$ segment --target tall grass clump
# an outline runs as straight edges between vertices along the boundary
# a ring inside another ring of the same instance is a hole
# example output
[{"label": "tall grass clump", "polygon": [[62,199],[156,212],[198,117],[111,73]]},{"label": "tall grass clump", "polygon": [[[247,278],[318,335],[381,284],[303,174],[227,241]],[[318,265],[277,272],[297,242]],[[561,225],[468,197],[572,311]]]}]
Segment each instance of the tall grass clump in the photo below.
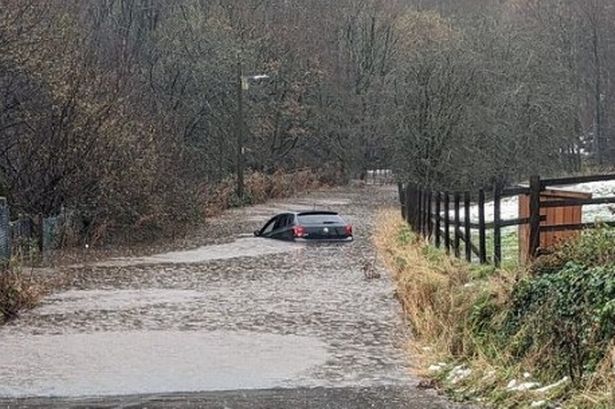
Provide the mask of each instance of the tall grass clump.
[{"label": "tall grass clump", "polygon": [[381,227],[374,238],[378,248],[384,252],[384,259],[394,276],[397,286],[397,295],[401,302],[405,312],[409,317],[415,339],[421,342],[429,344],[432,350],[448,355],[462,355],[470,348],[463,335],[472,304],[477,297],[476,291],[457,291],[470,282],[472,273],[468,266],[448,257],[442,252],[430,247],[412,232],[396,214],[384,213],[377,224]]},{"label": "tall grass clump", "polygon": [[24,273],[17,267],[5,263],[0,268],[0,325],[10,320],[17,317],[21,311],[33,308],[37,305],[45,293],[45,285],[38,282],[31,276]]}]

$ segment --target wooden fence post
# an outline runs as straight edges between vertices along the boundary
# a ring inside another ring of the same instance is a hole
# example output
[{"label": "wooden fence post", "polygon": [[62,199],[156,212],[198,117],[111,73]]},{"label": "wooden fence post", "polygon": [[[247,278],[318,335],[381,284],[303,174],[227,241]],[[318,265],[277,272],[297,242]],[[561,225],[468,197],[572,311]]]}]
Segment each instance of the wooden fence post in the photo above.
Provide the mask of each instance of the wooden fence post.
[{"label": "wooden fence post", "polygon": [[471,233],[471,229],[470,222],[471,224],[470,215],[470,194],[467,190],[464,194],[464,225],[465,255],[466,261],[471,262],[472,260]]},{"label": "wooden fence post", "polygon": [[479,192],[478,206],[479,214],[479,253],[480,263],[485,264],[487,263],[486,240],[485,205],[485,194],[482,188]]},{"label": "wooden fence post", "polygon": [[413,228],[414,230],[415,224],[414,226],[416,210],[416,198],[417,192],[416,187],[415,185],[411,185],[410,191],[409,202],[410,206],[408,210],[408,223],[412,230]]},{"label": "wooden fence post", "polygon": [[422,237],[423,233],[423,213],[424,211],[423,206],[424,192],[422,188],[420,190],[419,188],[418,206],[419,210],[418,217],[417,230],[418,232]]},{"label": "wooden fence post", "polygon": [[451,245],[450,240],[450,195],[448,191],[444,193],[444,232],[445,236],[444,237],[446,252],[448,254],[450,254],[450,249]]},{"label": "wooden fence post", "polygon": [[501,199],[502,185],[500,181],[496,180],[494,188],[494,236],[493,240],[494,244],[494,263],[496,267],[500,267],[502,258],[501,243]]},{"label": "wooden fence post", "polygon": [[406,221],[409,225],[411,224],[413,209],[413,201],[412,203],[413,195],[413,185],[409,183],[407,183],[405,193],[406,197],[405,201],[406,213]]},{"label": "wooden fence post", "polygon": [[401,209],[401,211],[402,219],[406,220],[406,206],[407,208],[406,201],[406,193],[407,185],[405,188],[404,185],[400,182],[396,185],[398,185],[398,192]]},{"label": "wooden fence post", "polygon": [[431,205],[432,205],[431,198],[432,193],[431,190],[428,190],[425,195],[425,235],[431,243],[432,231],[433,225],[431,219],[431,212],[432,214]]},{"label": "wooden fence post", "polygon": [[441,244],[441,215],[440,216],[441,210],[441,192],[437,191],[435,198],[435,244],[436,248],[440,248]]},{"label": "wooden fence post", "polygon": [[460,193],[455,191],[454,196],[454,219],[455,217],[454,224],[455,222],[454,231],[454,253],[455,257],[460,258],[460,240],[461,236],[460,221]]},{"label": "wooden fence post", "polygon": [[417,218],[415,228],[417,232],[417,233],[422,235],[422,230],[423,208],[423,192],[422,188],[418,188],[417,199]]},{"label": "wooden fence post", "polygon": [[530,229],[529,244],[528,255],[530,259],[536,256],[540,243],[540,197],[542,188],[541,187],[541,181],[539,176],[535,175],[530,177],[530,190],[529,205],[530,215],[529,219]]},{"label": "wooden fence post", "polygon": [[417,196],[415,201],[416,205],[416,213],[415,230],[420,236],[421,232],[422,210],[422,190],[421,188],[417,188]]},{"label": "wooden fence post", "polygon": [[427,191],[425,189],[421,189],[421,235],[424,237],[428,236],[427,235],[426,228],[425,228],[427,217],[427,210],[425,207],[425,203],[426,203],[425,199],[427,195]]}]

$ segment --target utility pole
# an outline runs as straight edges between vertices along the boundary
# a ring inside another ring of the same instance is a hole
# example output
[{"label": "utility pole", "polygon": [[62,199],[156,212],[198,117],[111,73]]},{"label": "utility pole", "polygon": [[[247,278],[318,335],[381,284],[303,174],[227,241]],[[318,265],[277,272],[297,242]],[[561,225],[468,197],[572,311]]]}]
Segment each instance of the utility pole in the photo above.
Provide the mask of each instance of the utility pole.
[{"label": "utility pole", "polygon": [[244,179],[243,146],[244,141],[243,134],[244,129],[243,108],[243,93],[244,81],[241,62],[240,59],[237,64],[237,114],[236,123],[237,145],[237,156],[236,160],[237,184],[236,192],[239,199],[243,199],[244,193]]}]

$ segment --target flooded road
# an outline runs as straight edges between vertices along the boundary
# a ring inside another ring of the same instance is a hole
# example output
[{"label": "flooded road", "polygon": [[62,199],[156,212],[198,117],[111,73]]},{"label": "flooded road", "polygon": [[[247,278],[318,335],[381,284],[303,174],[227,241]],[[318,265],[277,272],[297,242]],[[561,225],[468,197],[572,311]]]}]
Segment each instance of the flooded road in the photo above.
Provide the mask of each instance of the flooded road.
[{"label": "flooded road", "polygon": [[[127,406],[126,400],[138,407],[172,407],[178,401],[198,407],[255,407],[250,395],[262,403],[270,399],[271,407],[362,407],[366,398],[370,407],[384,407],[377,402],[388,402],[386,407],[443,408],[449,405],[433,394],[415,389],[416,380],[410,377],[405,346],[408,336],[390,279],[379,263],[382,279],[365,280],[362,268],[366,261],[374,260],[375,252],[370,240],[377,208],[397,205],[394,187],[368,187],[340,189],[243,209],[235,209],[212,221],[200,234],[205,245],[192,249],[145,257],[116,259],[68,269],[70,280],[38,308],[0,329],[0,407],[31,406]],[[308,210],[313,208],[337,210],[352,223],[357,237],[354,243],[332,244],[294,244],[249,237],[270,215],[283,210]],[[305,395],[313,397],[303,405],[295,401]],[[327,400],[328,394],[340,395],[339,402]],[[295,404],[285,405],[283,396],[294,399]]]}]

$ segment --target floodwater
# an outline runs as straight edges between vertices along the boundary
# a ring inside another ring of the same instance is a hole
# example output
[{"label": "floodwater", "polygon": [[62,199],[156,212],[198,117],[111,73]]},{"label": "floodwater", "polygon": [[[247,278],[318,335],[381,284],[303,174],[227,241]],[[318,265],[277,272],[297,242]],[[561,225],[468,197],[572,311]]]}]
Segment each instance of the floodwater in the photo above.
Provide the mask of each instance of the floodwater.
[{"label": "floodwater", "polygon": [[[375,260],[375,251],[370,240],[378,208],[398,205],[394,187],[366,187],[313,193],[304,197],[231,211],[216,219],[201,234],[209,245],[147,257],[115,259],[91,265],[67,267],[65,272],[70,278],[62,288],[44,300],[42,305],[0,329],[0,397],[60,396],[69,397],[245,389],[403,385],[413,383],[406,362],[406,327],[394,296],[393,285],[382,265],[376,261],[382,279],[365,280],[362,269],[365,262]],[[315,208],[339,210],[353,225],[357,238],[354,243],[305,245],[248,237],[276,211]]]},{"label": "floodwater", "polygon": [[132,265],[138,265],[194,263],[200,263],[212,260],[218,260],[231,259],[241,257],[255,257],[274,254],[283,252],[294,251],[300,249],[300,245],[289,242],[269,240],[265,240],[254,237],[240,237],[228,243],[201,246],[195,249],[169,252],[155,255],[135,258],[116,258],[106,261],[96,263],[95,266],[100,267],[110,267],[117,266],[126,267]]},{"label": "floodwater", "polygon": [[[206,387],[213,390],[265,388],[281,385],[285,380],[301,374],[313,366],[320,364],[326,354],[325,345],[317,339],[289,335],[285,336],[244,332],[212,331],[119,331],[121,332],[73,333],[54,335],[31,335],[27,341],[20,337],[5,337],[2,350],[4,356],[0,370],[0,395],[23,397],[33,394],[47,396],[90,396],[177,392],[200,392]],[[32,357],[23,361],[23,343],[32,349]]]}]

